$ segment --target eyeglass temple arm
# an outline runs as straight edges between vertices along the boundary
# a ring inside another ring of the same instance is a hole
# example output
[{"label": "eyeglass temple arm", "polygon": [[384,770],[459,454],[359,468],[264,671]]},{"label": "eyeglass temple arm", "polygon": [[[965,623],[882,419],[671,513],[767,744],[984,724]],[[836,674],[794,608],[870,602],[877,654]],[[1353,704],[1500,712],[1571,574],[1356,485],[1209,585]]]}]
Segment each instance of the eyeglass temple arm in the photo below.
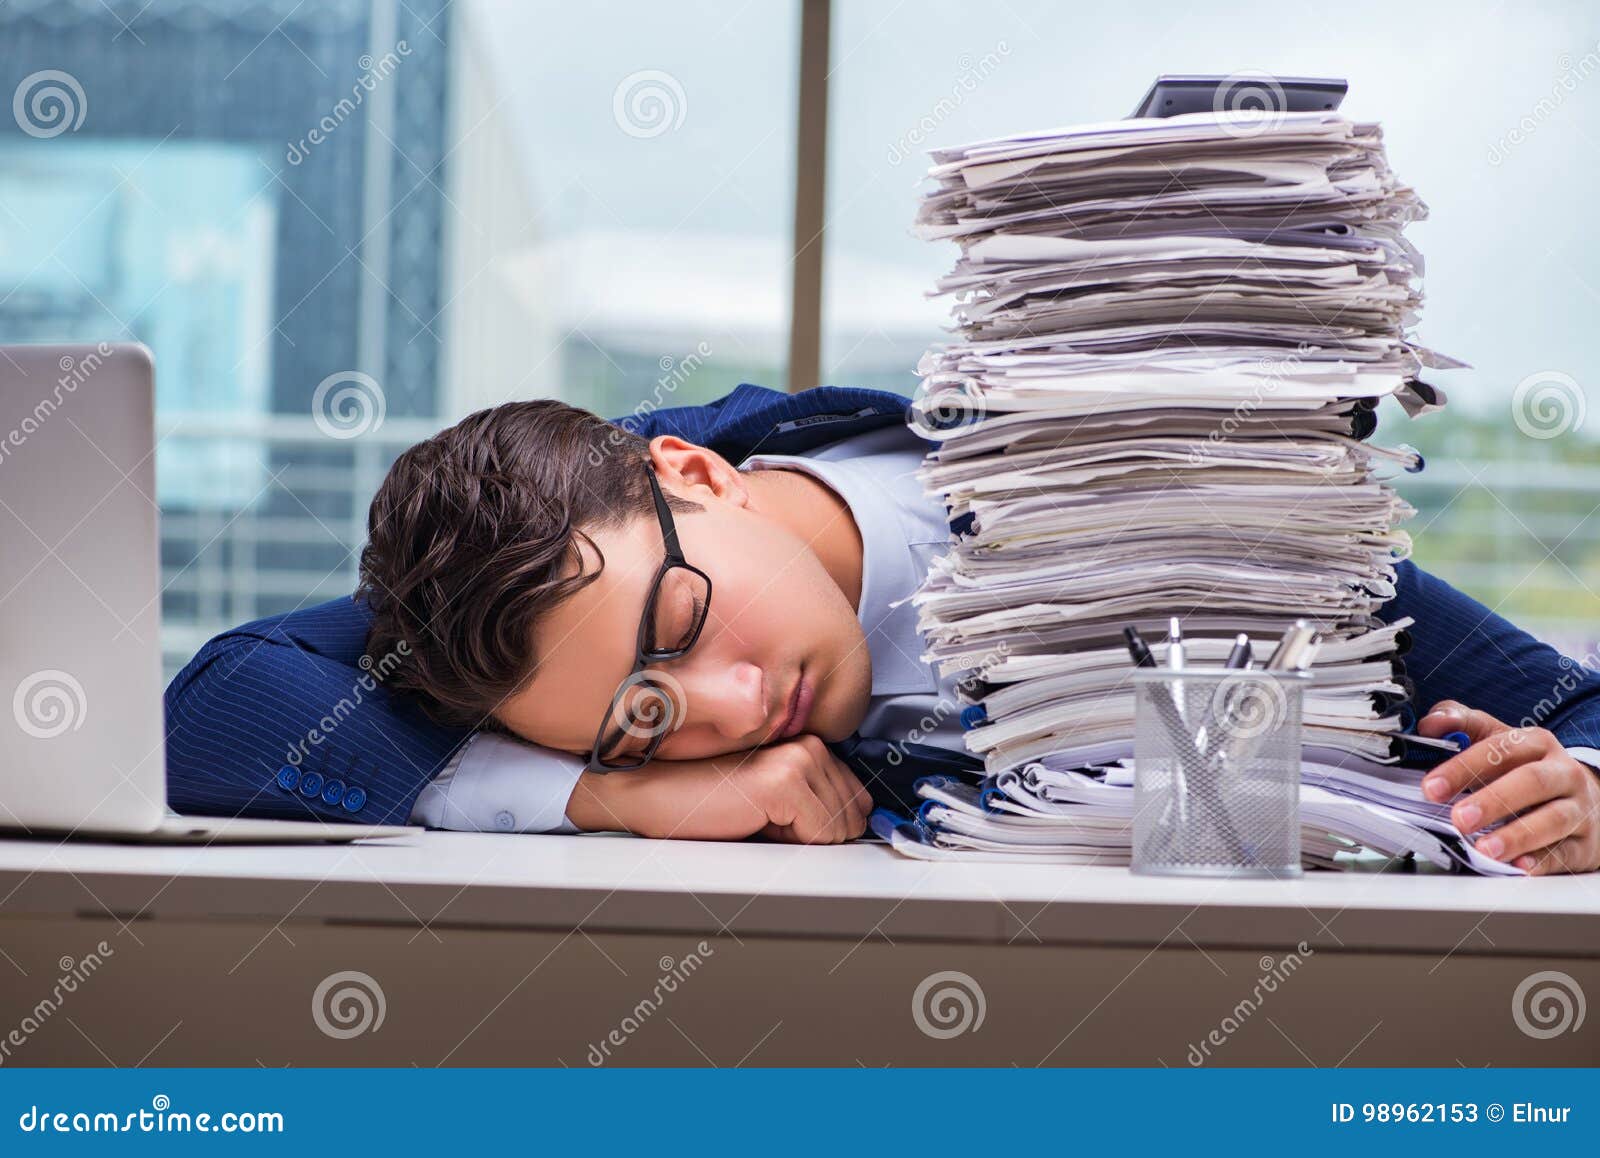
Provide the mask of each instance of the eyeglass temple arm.
[{"label": "eyeglass temple arm", "polygon": [[662,530],[667,556],[671,562],[684,562],[679,543],[676,527],[664,494],[655,475],[653,468],[646,466],[659,523]]}]

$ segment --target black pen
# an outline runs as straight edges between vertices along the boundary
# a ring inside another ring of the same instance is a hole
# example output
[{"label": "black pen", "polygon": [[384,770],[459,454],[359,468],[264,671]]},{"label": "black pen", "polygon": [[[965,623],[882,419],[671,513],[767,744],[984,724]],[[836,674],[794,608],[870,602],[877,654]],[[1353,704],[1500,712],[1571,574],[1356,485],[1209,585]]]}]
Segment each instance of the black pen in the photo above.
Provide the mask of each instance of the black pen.
[{"label": "black pen", "polygon": [[1123,633],[1130,656],[1135,666],[1142,668],[1151,668],[1156,666],[1156,660],[1136,627],[1130,625],[1123,628]]},{"label": "black pen", "polygon": [[1235,637],[1234,645],[1225,662],[1225,667],[1229,669],[1244,669],[1249,666],[1252,656],[1252,648],[1250,640],[1247,634],[1241,633]]}]

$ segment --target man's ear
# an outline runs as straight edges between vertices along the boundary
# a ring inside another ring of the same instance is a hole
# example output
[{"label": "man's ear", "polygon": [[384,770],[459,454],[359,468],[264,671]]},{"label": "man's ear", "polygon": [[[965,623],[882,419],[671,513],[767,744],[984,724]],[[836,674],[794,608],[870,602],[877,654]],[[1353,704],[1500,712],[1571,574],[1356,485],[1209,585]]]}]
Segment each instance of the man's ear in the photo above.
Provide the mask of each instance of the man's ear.
[{"label": "man's ear", "polygon": [[660,435],[650,440],[649,452],[659,481],[664,488],[684,498],[701,499],[707,497],[706,492],[720,501],[743,507],[748,505],[749,497],[745,476],[724,458],[714,451],[672,435]]}]

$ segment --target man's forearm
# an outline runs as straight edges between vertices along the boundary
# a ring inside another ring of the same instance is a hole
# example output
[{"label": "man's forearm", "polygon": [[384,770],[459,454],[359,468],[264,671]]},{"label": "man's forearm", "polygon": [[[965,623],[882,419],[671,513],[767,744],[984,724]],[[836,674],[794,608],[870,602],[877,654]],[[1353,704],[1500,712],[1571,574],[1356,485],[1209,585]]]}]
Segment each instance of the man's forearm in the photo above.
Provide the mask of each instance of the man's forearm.
[{"label": "man's forearm", "polygon": [[796,843],[835,843],[861,835],[871,808],[870,795],[853,774],[816,736],[804,735],[776,744],[699,760],[653,762],[638,770],[601,773],[586,771],[579,777],[567,805],[567,818],[585,831],[626,831],[650,837],[733,841],[758,834]]},{"label": "man's forearm", "polygon": [[629,795],[636,796],[632,772],[600,773],[584,771],[575,785],[566,807],[566,816],[571,823],[581,830],[589,832],[616,831],[632,831],[622,816],[633,811],[634,805]]},{"label": "man's forearm", "polygon": [[1549,728],[1569,746],[1600,747],[1600,675],[1569,659],[1439,578],[1406,561],[1398,567],[1397,595],[1377,613],[1386,622],[1408,615],[1416,620],[1410,631],[1414,645],[1403,661],[1415,687],[1415,708],[1419,717],[1438,701],[1451,700],[1485,710],[1512,725]]},{"label": "man's forearm", "polygon": [[765,818],[753,801],[731,783],[731,774],[751,753],[737,753],[711,760],[655,761],[638,770],[606,773],[585,771],[578,780],[565,811],[570,822],[583,831],[624,831],[646,836],[719,839],[736,830],[754,831]]}]

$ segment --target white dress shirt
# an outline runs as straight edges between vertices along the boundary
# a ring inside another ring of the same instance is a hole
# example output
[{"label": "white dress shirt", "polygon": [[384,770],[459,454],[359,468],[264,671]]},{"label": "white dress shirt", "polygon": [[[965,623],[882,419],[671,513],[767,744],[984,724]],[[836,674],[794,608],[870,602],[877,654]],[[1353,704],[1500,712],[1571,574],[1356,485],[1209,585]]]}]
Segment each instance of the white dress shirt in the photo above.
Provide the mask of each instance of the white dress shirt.
[{"label": "white dress shirt", "polygon": [[[916,474],[927,445],[906,427],[890,427],[843,439],[803,456],[753,455],[740,465],[741,470],[789,469],[802,471],[822,481],[844,500],[857,524],[863,545],[863,576],[858,615],[866,640],[872,671],[869,705],[858,732],[863,736],[963,749],[955,673],[942,679],[920,657],[925,645],[916,628],[916,608],[904,600],[921,582],[933,556],[948,545],[948,524],[942,502],[924,495]],[[410,822],[443,829],[575,833],[564,811],[585,764],[584,758],[536,746],[496,733],[479,733],[470,739],[447,767],[421,791]]]}]

